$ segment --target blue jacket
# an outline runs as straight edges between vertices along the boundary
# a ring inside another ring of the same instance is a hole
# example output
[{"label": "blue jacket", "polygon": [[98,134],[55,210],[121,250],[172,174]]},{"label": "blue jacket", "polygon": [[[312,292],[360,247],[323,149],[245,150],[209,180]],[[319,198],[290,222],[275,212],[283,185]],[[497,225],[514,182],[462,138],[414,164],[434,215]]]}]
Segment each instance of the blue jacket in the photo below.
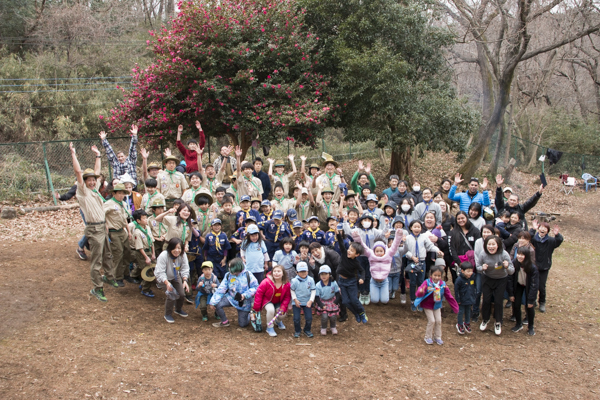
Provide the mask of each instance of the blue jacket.
[{"label": "blue jacket", "polygon": [[[261,216],[259,212],[253,209],[249,209],[247,212],[242,210],[239,210],[236,214],[236,226],[237,228],[244,227],[245,222],[246,218],[248,215],[253,216],[255,217],[257,222],[261,222]],[[243,218],[244,222],[240,226],[239,223],[240,216],[241,216],[245,217]]]},{"label": "blue jacket", "polygon": [[314,281],[312,277],[308,276],[304,279],[299,276],[292,278],[290,290],[294,292],[296,297],[302,306],[306,306],[307,302],[311,299],[312,293],[316,291],[316,286]]},{"label": "blue jacket", "polygon": [[474,202],[480,203],[484,206],[489,206],[490,204],[489,195],[487,190],[482,193],[478,193],[473,196],[469,195],[468,191],[460,193],[456,193],[457,186],[453,184],[448,194],[449,200],[459,202],[460,210],[468,213],[469,206]]},{"label": "blue jacket", "polygon": [[[221,283],[212,297],[210,301],[210,305],[215,306],[219,303],[224,296],[228,299],[229,303],[235,308],[239,310],[249,312],[252,306],[254,296],[258,287],[258,282],[252,273],[243,270],[237,277],[228,272],[224,277]],[[234,299],[237,292],[243,295],[245,299],[241,308],[238,302]],[[247,281],[249,277],[251,281]]]},{"label": "blue jacket", "polygon": [[258,178],[262,182],[263,192],[262,196],[262,200],[267,200],[269,196],[272,189],[270,180],[268,174],[262,171],[258,173],[255,172],[257,171],[253,171],[253,176]]},{"label": "blue jacket", "polygon": [[476,303],[476,294],[475,275],[472,275],[470,279],[467,280],[462,272],[455,282],[455,298],[457,302],[460,306],[464,306],[473,305]]}]

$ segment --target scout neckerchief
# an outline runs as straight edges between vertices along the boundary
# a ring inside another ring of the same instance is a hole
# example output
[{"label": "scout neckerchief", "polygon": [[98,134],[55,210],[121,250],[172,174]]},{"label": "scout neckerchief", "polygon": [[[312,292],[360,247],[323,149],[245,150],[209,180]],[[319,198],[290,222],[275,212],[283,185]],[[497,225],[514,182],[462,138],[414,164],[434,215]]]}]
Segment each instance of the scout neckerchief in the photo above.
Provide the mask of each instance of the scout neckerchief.
[{"label": "scout neckerchief", "polygon": [[333,191],[334,189],[333,184],[333,180],[337,175],[336,173],[332,173],[334,174],[330,176],[328,173],[325,173],[325,175],[329,180],[330,189]]},{"label": "scout neckerchief", "polygon": [[181,261],[178,262],[180,263],[176,263],[177,260],[179,260],[179,257],[175,258],[173,258],[173,256],[169,254],[173,263],[173,269],[174,279],[177,279],[178,273],[181,267]]},{"label": "scout neckerchief", "polygon": [[276,197],[273,199],[276,200],[279,204],[282,210],[284,208],[283,204],[285,200],[285,197],[282,196],[281,199],[280,199]]},{"label": "scout neckerchief", "polygon": [[[164,228],[164,226],[162,222],[158,222],[159,230],[158,237],[160,238],[162,236],[161,232],[161,228]],[[157,215],[154,212],[154,214],[155,219]]]},{"label": "scout neckerchief", "polygon": [[207,178],[209,185],[209,190],[212,194],[213,190],[213,183],[216,179],[216,177],[212,178],[207,177]]},{"label": "scout neckerchief", "polygon": [[212,226],[211,229],[211,235],[212,233],[215,237],[215,248],[219,251],[221,250],[221,246],[219,238],[220,233],[217,233],[212,230]]},{"label": "scout neckerchief", "polygon": [[368,248],[370,248],[370,241],[369,237],[368,232],[369,229],[366,229],[362,228],[363,232],[364,230],[365,236],[365,243]]},{"label": "scout neckerchief", "polygon": [[202,215],[202,231],[200,232],[204,232],[205,230],[205,225],[208,218],[208,209],[205,211],[199,208],[198,210]]},{"label": "scout neckerchief", "polygon": [[134,226],[142,232],[146,237],[148,248],[151,248],[151,242],[152,244],[151,238],[149,234],[146,229],[141,226],[137,221],[134,221]]},{"label": "scout neckerchief", "polygon": [[277,242],[280,232],[282,225],[283,227],[283,223],[282,221],[279,225],[275,224],[277,226],[277,230],[275,234],[274,242]]},{"label": "scout neckerchief", "polygon": [[[274,174],[278,179],[279,177],[279,181],[281,181],[283,185],[285,174],[281,174],[275,173]],[[275,178],[274,180],[276,181]]]},{"label": "scout neckerchief", "polygon": [[325,200],[323,198],[323,203],[326,208],[327,212],[327,217],[328,219],[331,215],[331,210],[330,210],[333,200],[333,199],[329,201],[329,203]]},{"label": "scout neckerchief", "polygon": [[150,206],[150,202],[153,197],[159,192],[157,191],[156,190],[153,194],[149,194],[148,192],[148,196],[146,208],[149,208]]},{"label": "scout neckerchief", "polygon": [[98,191],[97,189],[92,189],[92,192],[96,193],[102,201],[103,203],[107,201]]},{"label": "scout neckerchief", "polygon": [[273,213],[273,211],[270,212],[272,213],[266,214],[268,213],[263,213],[263,214],[266,218],[266,220],[270,220]]},{"label": "scout neckerchief", "polygon": [[121,206],[121,207],[126,213],[129,217],[130,218],[132,218],[132,216],[127,209],[123,204],[123,202],[121,201],[116,200],[116,198],[112,196],[110,200],[114,201],[116,203]]},{"label": "scout neckerchief", "polygon": [[429,280],[434,289],[433,292],[434,296],[434,300],[435,302],[439,302],[442,300],[441,297],[441,293],[442,283],[443,281],[438,282],[438,284],[435,284],[431,279]]},{"label": "scout neckerchief", "polygon": [[250,183],[253,187],[254,186],[258,194],[260,191],[257,185],[254,183],[252,178],[249,178],[244,175],[243,177],[245,181]]},{"label": "scout neckerchief", "polygon": [[236,199],[236,203],[239,204],[239,197],[237,189],[234,188],[232,183],[232,185],[230,187],[235,194]]},{"label": "scout neckerchief", "polygon": [[308,230],[312,235],[313,239],[317,240],[317,233],[319,232],[319,228],[318,227],[313,231],[309,226]]},{"label": "scout neckerchief", "polygon": [[247,210],[239,210],[245,213],[245,219],[247,219],[250,215],[250,211],[252,210],[251,208]]},{"label": "scout neckerchief", "polygon": [[415,238],[415,252],[418,259],[420,260],[419,249],[418,242],[418,238],[420,235],[420,234],[416,236],[411,231],[411,235]]},{"label": "scout neckerchief", "polygon": [[170,171],[172,170],[165,169],[164,171],[168,173],[169,174],[171,183],[175,183],[173,181],[173,175],[175,175],[177,171],[176,170]]},{"label": "scout neckerchief", "polygon": [[307,201],[301,202],[300,207],[301,205],[301,215],[302,215],[301,219],[304,220],[305,218],[305,214],[306,206],[309,202],[309,200],[305,200]]},{"label": "scout neckerchief", "polygon": [[328,231],[328,232],[332,232],[333,233],[334,243],[338,242],[337,241],[337,237],[335,231],[335,230],[330,228]]},{"label": "scout neckerchief", "polygon": [[429,207],[433,202],[433,200],[431,200],[428,202],[423,201],[423,204],[425,204],[425,209],[423,213],[421,214],[420,219],[422,219],[425,214],[429,211]]},{"label": "scout neckerchief", "polygon": [[195,196],[197,191],[198,192],[201,188],[201,186],[200,185],[197,189],[191,188],[190,189],[192,193],[190,202],[194,202]]},{"label": "scout neckerchief", "polygon": [[185,240],[187,232],[186,224],[185,222],[181,225],[183,226],[183,230],[181,239],[184,244],[185,242]]}]

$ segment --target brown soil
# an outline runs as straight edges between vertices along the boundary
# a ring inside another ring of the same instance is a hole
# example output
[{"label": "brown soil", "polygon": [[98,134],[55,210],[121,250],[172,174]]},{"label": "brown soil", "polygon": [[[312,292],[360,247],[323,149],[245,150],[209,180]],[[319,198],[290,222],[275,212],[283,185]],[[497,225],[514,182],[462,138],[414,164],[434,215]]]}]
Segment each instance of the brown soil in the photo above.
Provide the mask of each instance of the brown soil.
[{"label": "brown soil", "polygon": [[[385,306],[366,306],[370,324],[360,325],[353,321],[341,323],[339,336],[292,339],[292,317],[286,318],[287,329],[274,338],[232,325],[220,330],[200,321],[199,313],[190,305],[184,306],[191,316],[170,325],[163,320],[164,294],[150,300],[142,296],[133,284],[118,290],[107,289],[108,303],[101,303],[89,296],[89,264],[77,259],[75,253],[76,238],[73,233],[62,242],[50,238],[28,241],[3,242],[0,255],[0,319],[0,399],[158,398],[173,397],[254,398],[423,398],[599,398],[599,367],[597,354],[600,350],[598,298],[598,234],[596,226],[600,197],[596,194],[580,194],[569,199],[569,210],[561,216],[561,228],[568,241],[557,251],[549,283],[548,313],[536,313],[536,336],[530,338],[524,330],[514,335],[507,314],[502,336],[496,337],[491,330],[461,336],[454,330],[455,316],[445,307],[443,325],[444,346],[427,346],[423,341],[426,319],[422,313],[412,313],[396,299]],[[235,321],[235,313],[227,313]]]}]

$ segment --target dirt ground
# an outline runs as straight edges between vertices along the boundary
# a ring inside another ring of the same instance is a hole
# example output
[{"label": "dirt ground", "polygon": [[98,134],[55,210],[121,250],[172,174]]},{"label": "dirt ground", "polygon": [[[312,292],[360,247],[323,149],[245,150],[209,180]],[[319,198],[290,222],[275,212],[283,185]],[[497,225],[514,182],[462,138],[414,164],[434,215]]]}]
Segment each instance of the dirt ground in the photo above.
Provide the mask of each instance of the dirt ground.
[{"label": "dirt ground", "polygon": [[[445,305],[443,325],[444,346],[427,346],[423,341],[426,319],[422,313],[413,313],[397,299],[384,306],[367,305],[368,325],[350,321],[340,324],[339,336],[292,339],[292,317],[285,319],[288,329],[275,338],[233,325],[223,330],[201,322],[199,312],[186,304],[190,317],[168,324],[163,319],[164,293],[153,299],[142,297],[134,284],[121,289],[107,289],[108,303],[100,303],[89,295],[89,264],[76,258],[74,251],[79,231],[73,228],[63,240],[52,237],[39,237],[34,240],[3,240],[0,246],[0,350],[0,399],[72,399],[183,398],[205,396],[216,398],[405,398],[537,398],[600,398],[598,354],[600,350],[598,264],[600,253],[597,246],[600,236],[596,226],[600,201],[598,193],[570,196],[568,211],[560,216],[560,227],[567,240],[557,251],[549,281],[548,313],[536,313],[536,336],[530,338],[525,330],[514,335],[507,314],[502,335],[497,338],[491,330],[460,336],[454,329],[455,317]],[[72,220],[76,222],[79,214],[72,212]]]}]

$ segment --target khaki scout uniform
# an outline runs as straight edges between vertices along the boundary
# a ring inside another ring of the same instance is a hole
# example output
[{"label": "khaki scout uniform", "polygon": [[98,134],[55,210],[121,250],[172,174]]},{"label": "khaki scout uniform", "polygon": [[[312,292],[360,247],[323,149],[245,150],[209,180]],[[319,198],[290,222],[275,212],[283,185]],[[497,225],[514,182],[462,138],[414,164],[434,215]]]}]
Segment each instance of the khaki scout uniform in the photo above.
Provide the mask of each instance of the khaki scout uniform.
[{"label": "khaki scout uniform", "polygon": [[154,219],[157,217],[153,215],[148,218],[148,225],[150,229],[151,233],[153,237],[153,241],[155,245],[155,256],[157,257],[162,252],[164,240],[159,239],[166,234],[168,230],[163,222],[158,222]]},{"label": "khaki scout uniform", "polygon": [[185,250],[185,244],[189,242],[191,238],[191,230],[189,226],[187,221],[182,221],[178,226],[177,224],[178,216],[165,216],[163,219],[164,223],[168,230],[166,235],[165,242],[163,245],[163,250],[165,250],[169,240],[175,237],[181,239],[184,244],[184,249],[181,249],[183,253]]},{"label": "khaki scout uniform", "polygon": [[77,185],[76,196],[79,204],[86,220],[86,225],[84,230],[84,234],[88,239],[91,251],[90,264],[90,276],[95,289],[99,288],[103,288],[102,274],[100,273],[101,267],[108,280],[115,280],[114,269],[111,251],[105,224],[105,214],[103,208],[103,204],[104,200],[97,190],[101,181],[97,181],[96,189],[91,190],[84,185],[83,186]]},{"label": "khaki scout uniform", "polygon": [[319,187],[330,189],[334,193],[333,198],[334,201],[339,201],[340,194],[339,185],[341,182],[341,178],[338,174],[334,173],[330,176],[325,172],[316,178],[316,186],[313,190],[313,195],[317,192]]},{"label": "khaki scout uniform", "polygon": [[129,215],[123,204],[119,204],[113,197],[104,203],[104,210],[106,218],[106,223],[108,227],[109,235],[111,241],[110,246],[113,257],[113,262],[115,269],[115,280],[123,280],[125,276],[129,276],[129,260],[130,256],[129,241],[129,235],[127,229],[128,224],[127,219]]},{"label": "khaki scout uniform", "polygon": [[277,182],[281,182],[283,187],[284,192],[284,196],[289,196],[290,182],[290,178],[293,178],[296,173],[292,172],[285,174],[285,173],[280,175],[274,172],[273,173],[270,177],[273,189]]},{"label": "khaki scout uniform", "polygon": [[[135,278],[140,278],[142,270],[147,266],[145,258],[140,251],[143,251],[148,258],[152,259],[152,249],[153,239],[150,227],[143,228],[141,225],[131,222],[129,226],[132,233],[132,240],[130,243],[132,251],[132,258],[136,264],[131,274]],[[147,292],[151,289],[151,282],[142,279],[142,291]]]},{"label": "khaki scout uniform", "polygon": [[221,186],[223,179],[225,176],[226,168],[221,168],[214,178],[208,178],[205,172],[202,175],[202,182],[201,186],[208,191],[213,197],[217,188]]},{"label": "khaki scout uniform", "polygon": [[271,206],[273,211],[279,210],[283,212],[285,217],[287,210],[296,208],[295,207],[295,200],[293,201],[290,199],[285,199],[287,198],[283,197],[280,199],[273,197],[273,200],[271,200]]},{"label": "khaki scout uniform", "polygon": [[240,198],[245,195],[248,195],[252,198],[262,198],[262,195],[264,192],[262,185],[262,183],[259,178],[255,177],[248,178],[244,175],[240,175],[236,182],[238,193]]},{"label": "khaki scout uniform", "polygon": [[181,198],[184,192],[189,187],[184,175],[177,171],[171,173],[167,170],[161,170],[157,177],[158,185],[158,189],[165,198],[167,209],[172,208],[174,200]]},{"label": "khaki scout uniform", "polygon": [[165,201],[165,197],[157,190],[152,196],[147,193],[143,195],[141,205],[146,212],[149,216],[153,214],[152,208],[151,207],[153,202],[157,200],[162,200],[163,202]]},{"label": "khaki scout uniform", "polygon": [[195,188],[191,187],[185,191],[185,192],[182,197],[182,201],[183,200],[193,209],[196,214],[198,213],[199,207],[195,202],[194,200],[196,195],[200,193],[206,193],[211,195],[211,198],[213,195],[207,189],[201,186],[197,188]]}]

